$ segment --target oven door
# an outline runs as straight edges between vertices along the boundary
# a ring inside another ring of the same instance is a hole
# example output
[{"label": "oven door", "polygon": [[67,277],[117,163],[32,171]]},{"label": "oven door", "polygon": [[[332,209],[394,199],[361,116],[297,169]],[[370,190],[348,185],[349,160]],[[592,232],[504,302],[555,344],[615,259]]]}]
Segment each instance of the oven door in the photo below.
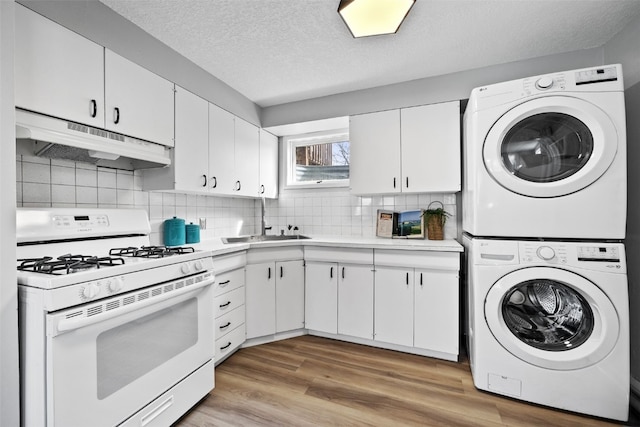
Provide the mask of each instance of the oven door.
[{"label": "oven door", "polygon": [[47,426],[113,426],[121,423],[194,371],[212,359],[214,345],[212,292],[213,274],[205,273],[196,277],[168,283],[51,314],[47,318]]}]

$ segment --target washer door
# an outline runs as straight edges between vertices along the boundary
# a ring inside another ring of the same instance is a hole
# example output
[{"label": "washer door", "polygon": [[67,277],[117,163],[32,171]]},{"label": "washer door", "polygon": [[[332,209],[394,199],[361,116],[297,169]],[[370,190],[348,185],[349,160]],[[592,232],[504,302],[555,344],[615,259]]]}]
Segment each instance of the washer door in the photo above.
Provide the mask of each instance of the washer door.
[{"label": "washer door", "polygon": [[614,160],[618,145],[618,135],[614,124],[604,111],[588,102],[577,98],[561,96],[550,96],[528,101],[515,107],[499,118],[489,131],[484,142],[483,155],[485,166],[490,175],[504,188],[521,195],[539,198],[556,197],[574,193],[590,185],[602,176]]},{"label": "washer door", "polygon": [[537,267],[518,270],[504,276],[491,287],[485,299],[485,317],[490,330],[498,342],[509,352],[520,359],[535,366],[557,370],[569,370],[583,368],[597,363],[610,353],[618,339],[619,323],[617,312],[608,297],[594,284],[580,275],[559,268]]}]

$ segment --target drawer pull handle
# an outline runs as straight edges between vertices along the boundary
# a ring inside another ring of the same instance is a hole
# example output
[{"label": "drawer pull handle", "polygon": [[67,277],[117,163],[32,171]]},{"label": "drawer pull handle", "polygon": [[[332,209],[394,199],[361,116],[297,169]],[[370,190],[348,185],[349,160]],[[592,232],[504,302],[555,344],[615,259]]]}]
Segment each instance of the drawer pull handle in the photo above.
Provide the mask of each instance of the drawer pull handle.
[{"label": "drawer pull handle", "polygon": [[211,188],[216,188],[217,186],[217,177],[213,176],[212,175],[211,180],[213,182],[213,186],[212,184]]},{"label": "drawer pull handle", "polygon": [[268,279],[271,279],[271,269],[269,266],[268,271]]},{"label": "drawer pull handle", "polygon": [[281,265],[280,270],[280,278],[284,277],[283,276],[283,268]]},{"label": "drawer pull handle", "polygon": [[220,347],[220,350],[224,350],[231,346],[232,343],[230,342],[228,342],[228,344],[224,346]]},{"label": "drawer pull handle", "polygon": [[409,274],[407,271],[406,276],[406,285],[410,284],[409,283]]},{"label": "drawer pull handle", "polygon": [[330,270],[330,277],[332,280],[333,276],[333,271],[334,267],[331,267]]},{"label": "drawer pull handle", "polygon": [[423,286],[423,273],[421,273],[420,276],[420,285]]},{"label": "drawer pull handle", "polygon": [[114,121],[113,119],[114,124],[118,124],[120,121],[120,109],[117,107],[115,107],[114,110]]},{"label": "drawer pull handle", "polygon": [[224,304],[219,305],[220,308],[224,308],[230,305],[231,303],[231,301],[229,301]]},{"label": "drawer pull handle", "polygon": [[231,324],[231,322],[228,322],[228,323],[219,327],[220,330],[221,328],[221,330],[226,328],[230,326]]},{"label": "drawer pull handle", "polygon": [[230,283],[230,279],[227,280],[219,283],[219,286],[225,286]]},{"label": "drawer pull handle", "polygon": [[97,103],[95,99],[91,99],[90,104],[90,116],[93,118],[95,118],[97,114]]}]

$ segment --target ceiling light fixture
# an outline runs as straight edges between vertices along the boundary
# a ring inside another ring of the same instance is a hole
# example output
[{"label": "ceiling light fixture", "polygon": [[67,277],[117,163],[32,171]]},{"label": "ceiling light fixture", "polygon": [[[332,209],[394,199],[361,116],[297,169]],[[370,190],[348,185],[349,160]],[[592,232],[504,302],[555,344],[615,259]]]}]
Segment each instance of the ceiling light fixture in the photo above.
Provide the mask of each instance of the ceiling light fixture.
[{"label": "ceiling light fixture", "polygon": [[415,2],[415,0],[341,0],[338,8],[338,12],[344,21],[354,38],[370,36],[396,33]]}]

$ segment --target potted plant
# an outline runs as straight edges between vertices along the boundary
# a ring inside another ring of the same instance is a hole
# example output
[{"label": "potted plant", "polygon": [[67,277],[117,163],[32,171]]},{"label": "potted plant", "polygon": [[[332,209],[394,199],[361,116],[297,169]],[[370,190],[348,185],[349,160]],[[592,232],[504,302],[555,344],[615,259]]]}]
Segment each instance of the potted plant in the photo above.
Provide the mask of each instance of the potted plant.
[{"label": "potted plant", "polygon": [[[438,201],[435,201],[430,203],[428,207],[423,214],[427,224],[427,235],[429,240],[444,240],[444,228],[447,218],[451,216],[451,214],[445,211],[442,203]],[[431,207],[435,204],[439,204],[439,207]]]}]

